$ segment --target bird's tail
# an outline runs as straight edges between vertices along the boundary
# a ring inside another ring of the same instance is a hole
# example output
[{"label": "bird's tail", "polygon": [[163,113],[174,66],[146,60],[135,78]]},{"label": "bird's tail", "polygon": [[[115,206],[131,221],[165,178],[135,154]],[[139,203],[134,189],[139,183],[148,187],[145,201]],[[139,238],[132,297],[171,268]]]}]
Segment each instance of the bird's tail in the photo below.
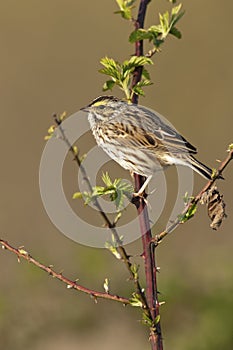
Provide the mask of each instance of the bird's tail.
[{"label": "bird's tail", "polygon": [[191,155],[189,157],[190,163],[190,167],[195,171],[201,175],[205,178],[210,180],[212,177],[212,173],[213,173],[212,169],[211,169],[199,161]]}]

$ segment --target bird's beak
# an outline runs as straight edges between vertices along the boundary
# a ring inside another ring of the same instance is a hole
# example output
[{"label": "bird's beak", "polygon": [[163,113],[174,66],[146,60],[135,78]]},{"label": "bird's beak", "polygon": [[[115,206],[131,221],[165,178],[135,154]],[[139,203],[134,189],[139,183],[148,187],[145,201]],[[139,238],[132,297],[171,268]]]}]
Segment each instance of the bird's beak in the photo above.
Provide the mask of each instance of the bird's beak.
[{"label": "bird's beak", "polygon": [[86,106],[79,109],[82,111],[87,112],[87,108],[89,107]]}]

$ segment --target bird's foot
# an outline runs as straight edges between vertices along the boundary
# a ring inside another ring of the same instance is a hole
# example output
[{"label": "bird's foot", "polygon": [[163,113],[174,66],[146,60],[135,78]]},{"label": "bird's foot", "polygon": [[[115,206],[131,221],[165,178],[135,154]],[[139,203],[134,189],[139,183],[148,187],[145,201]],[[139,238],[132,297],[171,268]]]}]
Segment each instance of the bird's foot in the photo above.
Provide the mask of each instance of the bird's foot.
[{"label": "bird's foot", "polygon": [[142,200],[147,206],[148,204],[147,198],[148,194],[147,193],[143,191],[144,192],[139,192],[141,191],[137,192],[136,192],[132,194],[131,203],[135,205],[136,205],[137,208],[140,204]]}]

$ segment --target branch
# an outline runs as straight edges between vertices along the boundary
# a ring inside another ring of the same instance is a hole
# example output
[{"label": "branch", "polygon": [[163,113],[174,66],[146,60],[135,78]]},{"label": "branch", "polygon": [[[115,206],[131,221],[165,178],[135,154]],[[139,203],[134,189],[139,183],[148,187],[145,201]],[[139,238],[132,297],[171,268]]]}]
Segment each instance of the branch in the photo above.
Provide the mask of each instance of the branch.
[{"label": "branch", "polygon": [[[146,294],[148,305],[150,310],[152,325],[150,335],[150,339],[152,350],[163,350],[161,328],[159,318],[159,305],[157,289],[155,254],[155,251],[151,244],[152,236],[151,232],[148,212],[146,203],[143,198],[139,198],[135,203],[138,212],[142,236],[143,254],[145,268],[146,286]],[[141,0],[140,3],[137,20],[134,22],[136,30],[144,27],[144,23],[147,7],[150,1],[151,0]],[[141,79],[143,67],[140,66],[135,68],[132,81],[132,89]],[[139,191],[145,180],[145,178],[137,174],[134,174],[136,192]],[[135,42],[135,56],[143,56],[143,40]],[[138,103],[138,96],[134,93],[131,101],[136,104]]]},{"label": "branch", "polygon": [[[139,296],[142,303],[142,307],[145,311],[148,316],[150,315],[150,311],[148,306],[144,292],[140,284],[138,274],[135,273],[132,268],[132,264],[130,260],[130,256],[127,253],[125,249],[122,245],[122,242],[119,236],[115,227],[115,223],[111,222],[101,206],[97,198],[93,202],[93,203],[104,220],[105,224],[111,231],[117,244],[118,244],[117,251],[120,255],[121,259],[124,263],[130,275],[131,280],[133,280],[135,286],[136,292]],[[66,144],[69,150],[72,154],[76,162],[78,167],[82,173],[83,179],[86,183],[90,191],[92,191],[92,186],[90,182],[89,178],[75,149],[70,142],[66,135],[64,130],[62,126],[62,121],[54,114],[54,119],[61,134],[63,140]]]},{"label": "branch", "polygon": [[1,239],[0,240],[0,244],[2,245],[2,249],[6,249],[13,253],[17,255],[18,259],[18,261],[20,261],[19,259],[22,258],[32,264],[45,271],[50,275],[55,278],[66,284],[68,289],[74,289],[78,291],[80,291],[89,295],[95,299],[99,298],[111,300],[120,302],[124,304],[130,304],[130,300],[127,298],[122,297],[104,292],[100,292],[93,290],[87,288],[81,285],[77,284],[77,281],[73,281],[62,275],[62,273],[58,273],[55,271],[49,266],[47,266],[41,263],[30,255],[28,252],[21,248],[16,248],[12,246],[7,242]]},{"label": "branch", "polygon": [[[220,165],[216,173],[211,180],[209,180],[205,186],[202,189],[185,207],[181,214],[181,216],[185,215],[193,205],[198,203],[201,199],[203,194],[210,189],[215,182],[223,172],[233,158],[233,149],[229,149],[229,154],[226,158]],[[179,216],[169,227],[158,235],[155,236],[152,240],[153,244],[156,246],[170,233],[183,222],[179,219]]]}]

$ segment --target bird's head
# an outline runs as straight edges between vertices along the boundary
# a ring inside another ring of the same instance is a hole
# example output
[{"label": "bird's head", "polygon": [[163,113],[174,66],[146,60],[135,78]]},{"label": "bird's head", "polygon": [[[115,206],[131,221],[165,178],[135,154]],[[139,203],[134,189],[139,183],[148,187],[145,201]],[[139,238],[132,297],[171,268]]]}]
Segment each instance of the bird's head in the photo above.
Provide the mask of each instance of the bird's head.
[{"label": "bird's head", "polygon": [[100,96],[93,100],[90,104],[85,107],[80,109],[93,115],[100,121],[104,121],[108,119],[109,119],[109,117],[114,115],[118,110],[121,103],[125,103],[116,97],[112,96]]}]

